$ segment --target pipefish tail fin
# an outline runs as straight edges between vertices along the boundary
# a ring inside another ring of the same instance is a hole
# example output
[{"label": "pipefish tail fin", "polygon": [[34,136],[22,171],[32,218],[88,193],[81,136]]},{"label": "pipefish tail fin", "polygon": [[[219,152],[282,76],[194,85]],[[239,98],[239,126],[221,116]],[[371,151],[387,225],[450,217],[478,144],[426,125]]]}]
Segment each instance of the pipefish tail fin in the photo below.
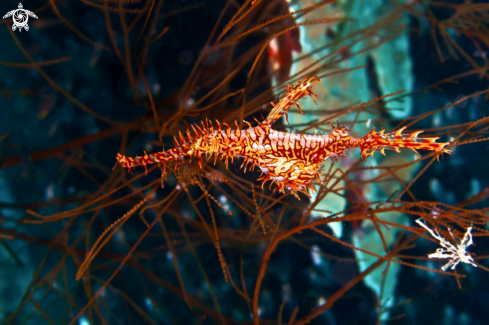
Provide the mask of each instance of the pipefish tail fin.
[{"label": "pipefish tail fin", "polygon": [[436,142],[440,137],[423,138],[418,138],[418,135],[424,131],[418,131],[404,134],[402,133],[406,128],[406,126],[394,132],[384,134],[385,130],[382,129],[378,132],[374,129],[368,133],[365,137],[362,138],[361,151],[362,159],[366,160],[368,156],[373,156],[374,152],[378,151],[385,156],[385,149],[393,150],[400,153],[400,148],[407,148],[412,150],[413,152],[418,153],[418,150],[424,150],[435,151],[437,154],[437,160],[440,154],[446,153],[450,154],[451,150],[444,148],[451,143],[447,142],[441,143]]}]

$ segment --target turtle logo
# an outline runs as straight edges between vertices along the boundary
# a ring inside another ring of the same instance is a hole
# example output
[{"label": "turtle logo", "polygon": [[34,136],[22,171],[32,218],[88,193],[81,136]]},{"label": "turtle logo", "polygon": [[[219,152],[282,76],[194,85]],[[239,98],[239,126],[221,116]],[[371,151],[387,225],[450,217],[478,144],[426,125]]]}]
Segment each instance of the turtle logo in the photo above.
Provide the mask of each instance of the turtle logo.
[{"label": "turtle logo", "polygon": [[37,19],[39,17],[32,12],[24,9],[22,3],[19,3],[18,8],[9,12],[3,16],[3,19],[5,19],[11,16],[12,16],[13,20],[12,31],[16,31],[17,27],[18,28],[20,32],[24,27],[27,32],[29,30],[28,21],[28,16],[30,16]]}]

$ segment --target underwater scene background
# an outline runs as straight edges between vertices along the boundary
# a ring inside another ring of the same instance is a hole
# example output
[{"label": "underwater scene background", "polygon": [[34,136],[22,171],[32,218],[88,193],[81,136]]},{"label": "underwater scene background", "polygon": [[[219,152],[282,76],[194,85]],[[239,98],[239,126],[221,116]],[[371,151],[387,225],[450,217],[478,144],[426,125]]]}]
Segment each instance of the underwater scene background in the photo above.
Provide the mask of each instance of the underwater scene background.
[{"label": "underwater scene background", "polygon": [[[489,131],[489,5],[486,1],[440,0],[343,0],[339,1],[287,0],[175,0],[25,0],[2,0],[0,8],[0,58],[0,323],[10,324],[487,324],[489,295],[488,259]],[[360,138],[375,128],[393,132],[406,125],[405,134],[425,130],[419,138],[440,137],[452,154],[407,150],[378,152],[363,162],[357,149],[344,158],[325,160],[320,177],[308,195],[278,192],[274,183],[261,186],[260,169],[244,172],[241,159],[230,160],[228,168],[221,156],[203,157],[203,166],[187,159],[168,165],[166,176],[156,165],[136,168],[130,173],[115,164],[117,154],[139,157],[173,147],[192,125],[209,119],[234,128],[257,124],[287,92],[287,87],[315,75],[322,80],[313,86],[317,105],[308,97],[298,102],[304,114],[291,107],[288,118],[276,122],[273,129],[306,134],[329,134],[338,123]],[[447,243],[460,250],[443,257],[428,257]],[[441,268],[455,258],[460,258],[457,268]],[[14,21],[27,23],[28,28],[15,26]]]}]

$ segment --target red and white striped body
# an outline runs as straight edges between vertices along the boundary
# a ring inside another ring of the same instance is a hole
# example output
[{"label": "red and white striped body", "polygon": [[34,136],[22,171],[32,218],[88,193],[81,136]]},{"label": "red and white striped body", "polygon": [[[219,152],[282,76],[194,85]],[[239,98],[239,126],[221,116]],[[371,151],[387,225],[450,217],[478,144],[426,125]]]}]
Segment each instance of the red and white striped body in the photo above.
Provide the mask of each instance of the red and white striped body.
[{"label": "red and white striped body", "polygon": [[299,134],[274,130],[270,127],[277,119],[284,115],[291,106],[297,105],[297,100],[306,95],[314,95],[310,87],[319,79],[313,77],[295,85],[277,105],[273,104],[274,108],[266,120],[256,126],[245,129],[239,129],[236,122],[236,129],[232,129],[228,126],[226,130],[222,130],[218,121],[216,130],[210,121],[202,122],[201,127],[197,125],[192,126],[194,133],[187,131],[187,138],[180,134],[180,142],[175,138],[176,146],[168,150],[133,158],[117,154],[117,160],[122,166],[129,169],[138,166],[145,166],[155,163],[161,163],[165,165],[167,161],[176,161],[188,158],[198,158],[201,164],[203,155],[214,155],[215,159],[225,159],[226,167],[229,159],[240,158],[244,159],[242,166],[245,172],[249,165],[253,169],[258,166],[264,174],[260,179],[264,183],[269,180],[276,183],[281,192],[288,188],[295,196],[297,191],[302,192],[309,196],[307,189],[315,190],[312,184],[314,180],[319,180],[320,164],[328,158],[335,159],[339,156],[345,158],[346,151],[351,148],[360,148],[363,160],[378,150],[383,154],[385,149],[392,149],[398,152],[400,147],[410,148],[414,151],[418,149],[431,150],[440,153],[450,153],[450,150],[443,148],[449,143],[435,143],[436,138],[416,138],[420,131],[409,134],[402,134],[404,128],[392,133],[384,134],[384,130],[377,132],[373,130],[362,138],[353,137],[345,127],[335,126],[330,134],[324,135]]}]

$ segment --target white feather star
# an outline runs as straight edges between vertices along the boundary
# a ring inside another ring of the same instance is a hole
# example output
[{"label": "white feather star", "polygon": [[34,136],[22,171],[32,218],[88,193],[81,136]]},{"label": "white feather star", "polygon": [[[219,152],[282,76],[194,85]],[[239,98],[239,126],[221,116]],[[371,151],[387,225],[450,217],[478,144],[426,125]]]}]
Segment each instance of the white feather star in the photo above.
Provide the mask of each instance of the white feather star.
[{"label": "white feather star", "polygon": [[[430,232],[431,235],[439,241],[442,248],[438,248],[436,252],[428,255],[429,258],[433,258],[450,259],[448,263],[440,268],[444,271],[450,267],[451,267],[452,271],[460,262],[470,264],[475,267],[477,267],[471,255],[466,252],[466,248],[472,244],[473,242],[471,233],[472,227],[468,227],[466,232],[463,238],[460,242],[460,244],[456,244],[456,247],[451,243],[440,235],[436,228],[434,231],[422,222],[421,219],[415,221],[421,226]],[[455,237],[452,235],[453,239]]]}]

